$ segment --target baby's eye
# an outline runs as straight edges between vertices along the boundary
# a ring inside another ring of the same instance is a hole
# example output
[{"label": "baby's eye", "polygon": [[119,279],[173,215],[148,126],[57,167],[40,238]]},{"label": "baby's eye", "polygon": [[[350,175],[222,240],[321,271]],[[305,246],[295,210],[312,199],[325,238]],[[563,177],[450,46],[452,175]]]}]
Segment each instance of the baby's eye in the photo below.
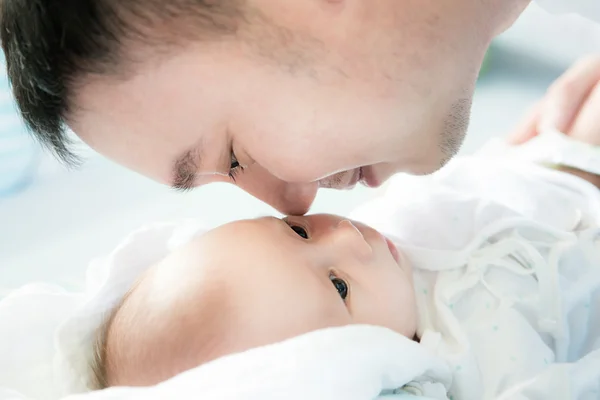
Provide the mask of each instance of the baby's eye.
[{"label": "baby's eye", "polygon": [[330,278],[331,281],[337,291],[342,299],[343,300],[347,299],[348,293],[348,287],[347,283],[343,280],[339,278],[334,275],[331,275]]},{"label": "baby's eye", "polygon": [[297,234],[304,239],[308,239],[309,237],[307,231],[303,228],[299,226],[290,225],[291,229]]}]

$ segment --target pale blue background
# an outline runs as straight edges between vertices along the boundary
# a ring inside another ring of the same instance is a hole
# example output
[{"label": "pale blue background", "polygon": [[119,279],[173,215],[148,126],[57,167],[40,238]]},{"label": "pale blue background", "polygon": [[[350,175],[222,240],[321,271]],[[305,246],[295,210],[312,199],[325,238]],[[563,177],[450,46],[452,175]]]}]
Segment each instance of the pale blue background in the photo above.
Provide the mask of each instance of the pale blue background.
[{"label": "pale blue background", "polygon": [[14,193],[25,188],[32,180],[37,169],[38,161],[40,157],[40,151],[37,145],[28,134],[15,106],[4,66],[4,58],[0,51],[0,198]]}]

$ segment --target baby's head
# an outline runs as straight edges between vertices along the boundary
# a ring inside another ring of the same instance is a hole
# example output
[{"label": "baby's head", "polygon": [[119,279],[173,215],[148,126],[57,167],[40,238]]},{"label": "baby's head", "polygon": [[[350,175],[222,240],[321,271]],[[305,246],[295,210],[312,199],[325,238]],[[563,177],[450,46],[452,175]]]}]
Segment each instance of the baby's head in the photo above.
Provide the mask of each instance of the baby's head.
[{"label": "baby's head", "polygon": [[366,324],[386,327],[410,338],[415,335],[417,322],[415,301],[410,267],[400,256],[389,240],[371,228],[335,216],[316,215],[305,217],[291,217],[284,220],[269,218],[241,221],[222,226],[196,238],[151,268],[138,282],[115,311],[100,334],[95,371],[100,387],[115,386],[146,386],[155,384],[222,356],[277,342],[319,329],[355,324]]}]

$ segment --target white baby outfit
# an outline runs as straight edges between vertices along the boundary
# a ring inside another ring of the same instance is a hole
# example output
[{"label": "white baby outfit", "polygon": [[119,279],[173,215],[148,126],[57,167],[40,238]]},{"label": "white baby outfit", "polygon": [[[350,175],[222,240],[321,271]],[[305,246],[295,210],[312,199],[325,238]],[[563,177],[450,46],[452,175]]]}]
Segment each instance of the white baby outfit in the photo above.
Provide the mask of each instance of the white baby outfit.
[{"label": "white baby outfit", "polygon": [[496,144],[473,157],[455,159],[445,170],[429,177],[416,177],[401,175],[394,177],[386,194],[357,210],[352,217],[365,222],[391,236],[415,267],[415,281],[421,321],[422,344],[446,360],[454,369],[454,381],[449,394],[456,399],[495,399],[502,395],[512,399],[600,399],[600,190],[587,182],[568,174],[522,161],[532,159],[576,165],[600,173],[600,159],[594,150],[578,143],[568,143],[562,135],[549,133],[517,151]]}]

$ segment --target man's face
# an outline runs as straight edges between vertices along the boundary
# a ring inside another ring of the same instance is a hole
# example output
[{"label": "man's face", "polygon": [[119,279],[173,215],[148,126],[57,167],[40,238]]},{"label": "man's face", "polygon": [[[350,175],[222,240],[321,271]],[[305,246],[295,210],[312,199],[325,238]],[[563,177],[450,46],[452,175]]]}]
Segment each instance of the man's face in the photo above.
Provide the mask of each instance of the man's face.
[{"label": "man's face", "polygon": [[74,111],[69,124],[80,137],[98,152],[157,181],[185,189],[217,181],[231,181],[285,213],[297,214],[306,212],[320,187],[348,188],[359,182],[376,187],[397,171],[424,174],[437,170],[458,150],[467,127],[473,88],[485,52],[492,37],[511,23],[526,4],[525,0],[476,1],[402,0],[322,0],[306,2],[275,0],[251,0],[248,21],[235,38],[202,42],[178,49],[159,61],[141,51],[130,78],[86,77],[73,94]]}]

